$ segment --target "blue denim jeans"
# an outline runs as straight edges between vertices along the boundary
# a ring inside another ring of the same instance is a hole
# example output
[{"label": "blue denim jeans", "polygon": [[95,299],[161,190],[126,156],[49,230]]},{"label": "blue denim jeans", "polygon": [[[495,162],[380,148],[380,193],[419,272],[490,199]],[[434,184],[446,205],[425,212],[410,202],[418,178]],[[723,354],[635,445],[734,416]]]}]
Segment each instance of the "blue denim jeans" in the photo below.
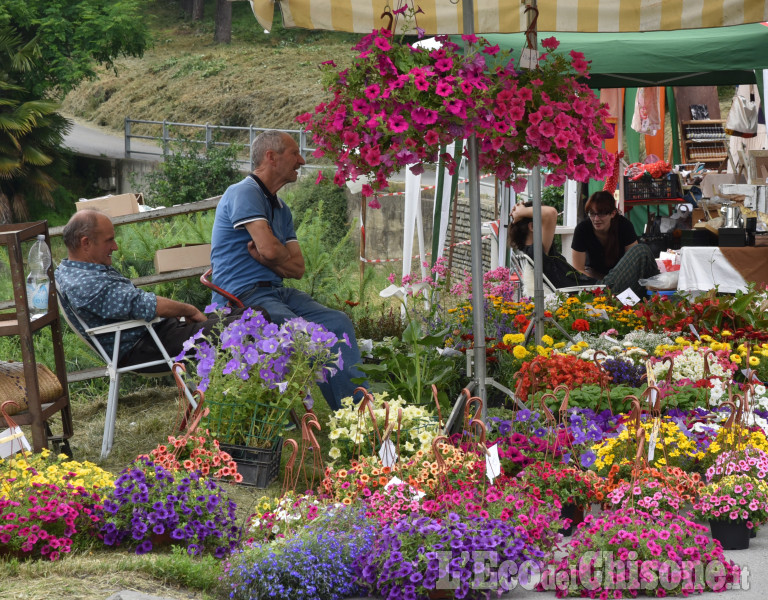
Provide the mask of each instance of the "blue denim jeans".
[{"label": "blue denim jeans", "polygon": [[[365,376],[357,366],[361,361],[361,355],[357,343],[353,324],[347,315],[342,312],[324,306],[302,291],[287,287],[255,287],[239,295],[244,306],[260,306],[267,310],[273,323],[280,324],[292,318],[299,317],[322,325],[337,336],[340,341],[333,350],[341,350],[343,368],[326,382],[317,383],[330,408],[335,411],[341,407],[341,399],[351,396],[358,385],[353,383],[351,379]],[[344,333],[349,337],[350,346],[342,341]],[[367,387],[367,383],[362,386]]]}]

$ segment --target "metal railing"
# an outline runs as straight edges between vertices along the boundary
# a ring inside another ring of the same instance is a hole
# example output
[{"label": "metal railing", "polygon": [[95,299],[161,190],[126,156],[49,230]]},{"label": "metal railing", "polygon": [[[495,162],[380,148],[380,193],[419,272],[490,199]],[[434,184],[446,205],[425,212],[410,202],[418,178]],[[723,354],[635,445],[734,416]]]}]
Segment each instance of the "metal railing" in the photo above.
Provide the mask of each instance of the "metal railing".
[{"label": "metal railing", "polygon": [[[237,160],[247,170],[251,171],[252,157],[251,149],[253,141],[261,132],[276,128],[246,127],[174,122],[133,119],[126,117],[124,123],[125,155],[129,157],[140,155],[166,156],[172,152],[171,144],[184,141],[209,148],[213,146],[227,146],[236,145],[248,153],[248,159]],[[304,129],[276,129],[296,138],[302,155],[308,162],[314,149],[308,145],[308,136]],[[158,152],[132,148],[132,140],[146,140],[160,143],[160,148]],[[133,134],[133,124],[153,126],[159,128],[158,135],[142,134]],[[244,139],[247,133],[247,141],[222,141],[215,138],[221,133],[241,134]],[[179,133],[185,130],[196,133],[200,131],[204,131],[203,139],[196,139],[197,135],[184,136]],[[308,168],[322,168],[329,165],[308,163],[303,167]]]}]

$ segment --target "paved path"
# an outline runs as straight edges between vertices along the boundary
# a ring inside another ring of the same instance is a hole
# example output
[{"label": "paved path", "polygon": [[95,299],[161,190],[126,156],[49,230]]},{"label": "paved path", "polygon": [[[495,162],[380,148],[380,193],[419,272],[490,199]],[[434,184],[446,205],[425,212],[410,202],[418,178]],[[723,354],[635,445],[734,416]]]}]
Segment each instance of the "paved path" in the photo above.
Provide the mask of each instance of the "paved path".
[{"label": "paved path", "polygon": [[[81,155],[98,157],[117,158],[125,158],[125,145],[124,136],[92,124],[77,120],[71,117],[66,117],[73,123],[70,131],[65,137],[64,146]],[[131,140],[132,158],[158,162],[162,160],[161,150],[158,145]]]}]

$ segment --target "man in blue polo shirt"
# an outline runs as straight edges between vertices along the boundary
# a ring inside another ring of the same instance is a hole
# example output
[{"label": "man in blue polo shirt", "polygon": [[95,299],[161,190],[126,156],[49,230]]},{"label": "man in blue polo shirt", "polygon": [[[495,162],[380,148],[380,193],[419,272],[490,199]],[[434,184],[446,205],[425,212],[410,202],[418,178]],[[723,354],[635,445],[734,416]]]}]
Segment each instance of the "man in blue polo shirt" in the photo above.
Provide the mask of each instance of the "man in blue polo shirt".
[{"label": "man in blue polo shirt", "polygon": [[[285,278],[301,279],[305,270],[304,259],[294,229],[291,210],[275,195],[285,184],[296,181],[299,169],[305,162],[294,139],[286,133],[270,130],[258,135],[252,145],[252,161],[254,169],[245,179],[227,188],[217,208],[213,227],[211,258],[214,284],[239,298],[245,306],[259,305],[266,309],[274,322],[279,324],[294,317],[301,317],[324,326],[339,337],[342,361],[339,371],[319,387],[332,410],[341,408],[341,399],[352,395],[356,386],[350,379],[363,376],[357,365],[361,359],[352,322],[343,312],[327,308],[299,290],[282,286]],[[213,293],[213,301],[223,305],[227,302],[221,295]]]}]

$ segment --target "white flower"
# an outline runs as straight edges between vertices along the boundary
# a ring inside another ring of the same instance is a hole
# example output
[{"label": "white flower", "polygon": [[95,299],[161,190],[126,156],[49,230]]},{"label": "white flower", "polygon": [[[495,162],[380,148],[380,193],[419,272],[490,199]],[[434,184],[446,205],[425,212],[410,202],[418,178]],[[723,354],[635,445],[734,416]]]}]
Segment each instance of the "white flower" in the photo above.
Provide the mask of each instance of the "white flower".
[{"label": "white flower", "polygon": [[338,459],[341,455],[341,452],[339,448],[335,446],[334,446],[330,449],[329,453],[329,457],[334,460]]},{"label": "white flower", "polygon": [[343,435],[347,433],[347,429],[345,428],[339,428],[332,430],[329,434],[329,439],[332,440],[337,440]]},{"label": "white flower", "polygon": [[415,446],[409,441],[404,444],[404,448],[406,452],[410,453],[414,453],[415,451]]}]

